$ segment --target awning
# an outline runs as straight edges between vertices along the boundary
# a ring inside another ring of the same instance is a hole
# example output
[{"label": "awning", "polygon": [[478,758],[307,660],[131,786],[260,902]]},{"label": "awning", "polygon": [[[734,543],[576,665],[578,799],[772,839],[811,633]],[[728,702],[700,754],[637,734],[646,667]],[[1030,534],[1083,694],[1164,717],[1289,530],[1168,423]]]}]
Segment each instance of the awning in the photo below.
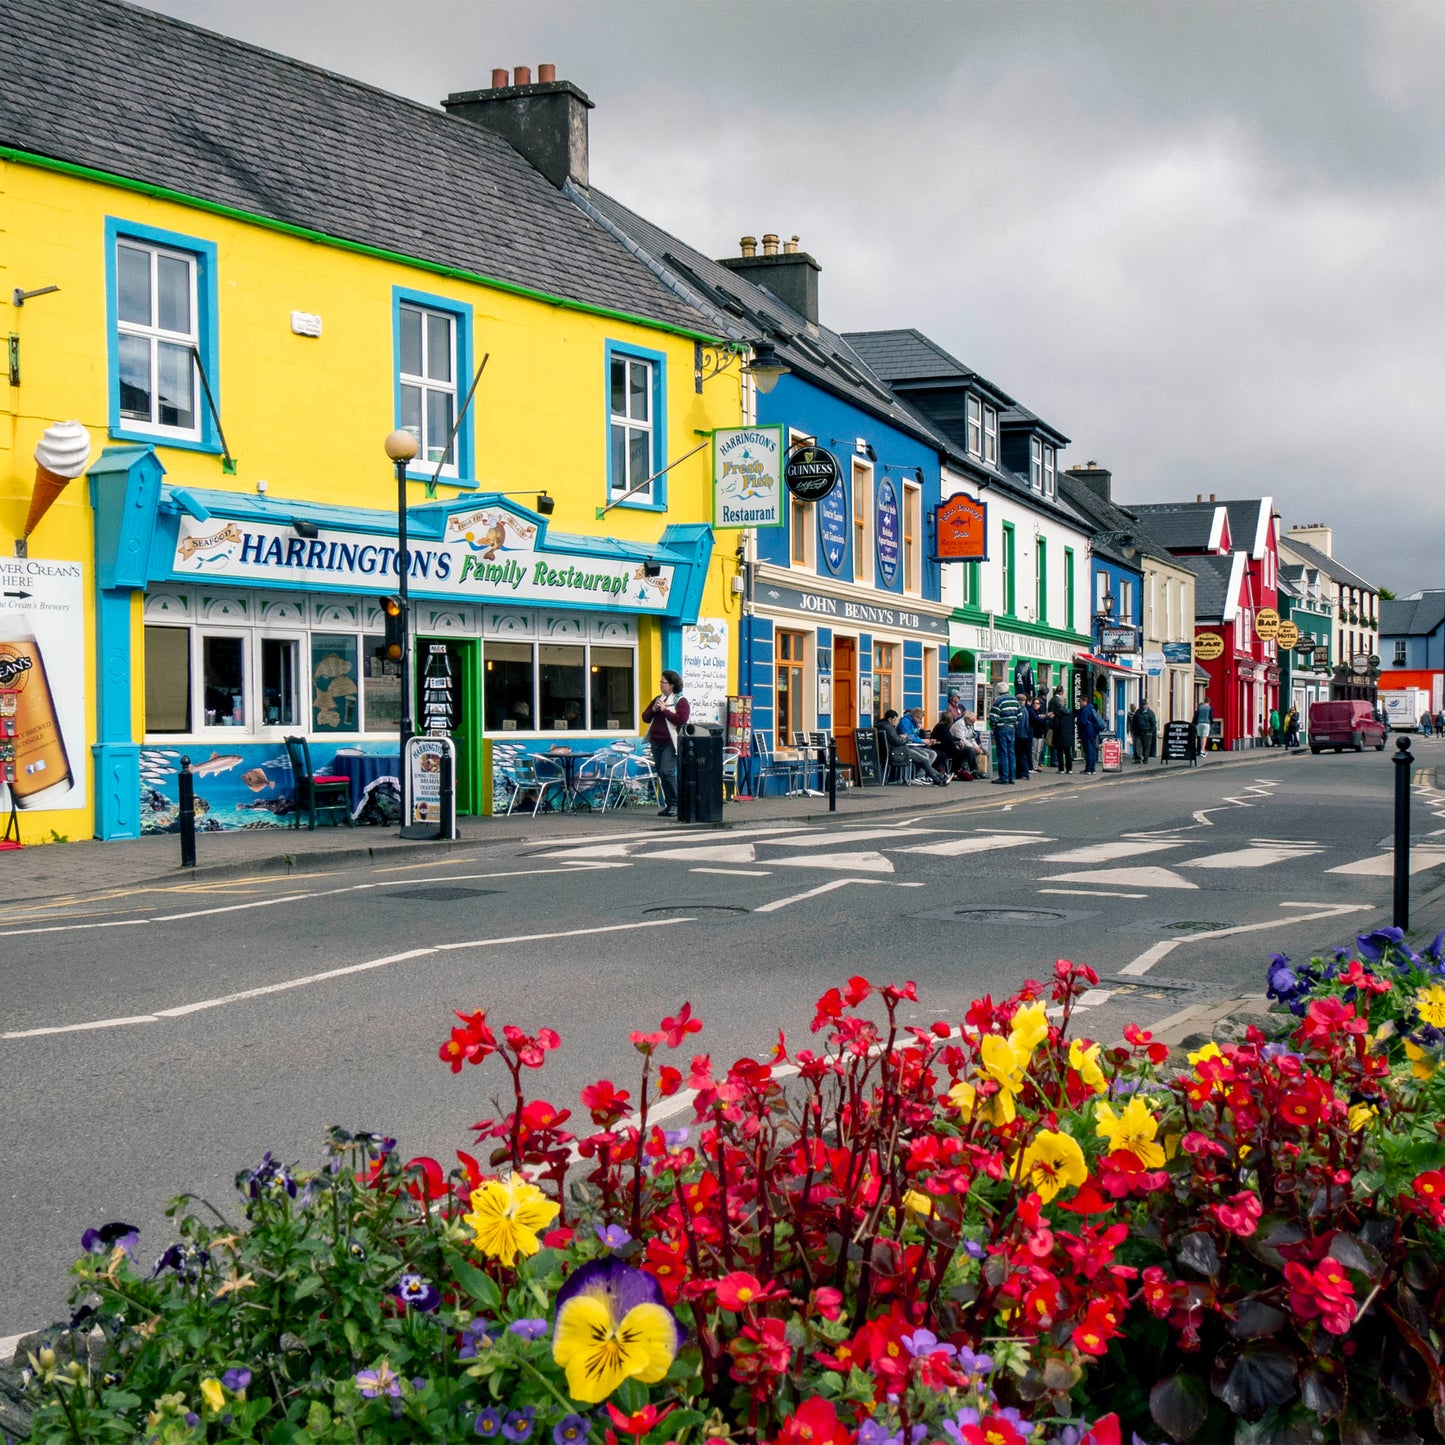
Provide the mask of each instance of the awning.
[{"label": "awning", "polygon": [[1138,670],[1122,666],[1104,657],[1089,653],[1077,653],[1075,657],[1075,662],[1086,666],[1131,675],[1136,677],[1140,675]]}]

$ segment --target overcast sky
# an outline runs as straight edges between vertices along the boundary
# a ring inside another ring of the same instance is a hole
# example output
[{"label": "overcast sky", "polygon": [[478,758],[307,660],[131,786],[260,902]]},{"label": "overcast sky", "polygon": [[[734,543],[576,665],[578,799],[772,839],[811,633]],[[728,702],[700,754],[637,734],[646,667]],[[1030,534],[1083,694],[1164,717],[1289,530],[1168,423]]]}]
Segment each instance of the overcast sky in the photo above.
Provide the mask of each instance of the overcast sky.
[{"label": "overcast sky", "polygon": [[487,86],[492,67],[549,62],[591,96],[591,181],[713,256],[734,255],[740,234],[796,233],[819,262],[822,319],[837,330],[916,326],[1072,438],[1064,462],[1111,467],[1119,501],[1272,495],[1286,525],[1323,520],[1336,527],[1336,556],[1396,592],[1445,585],[1445,496],[1435,458],[1445,384],[1445,165],[1445,7],[1431,0],[1330,3],[963,0],[895,4],[840,0],[149,0],[161,10],[434,104],[451,91]]}]

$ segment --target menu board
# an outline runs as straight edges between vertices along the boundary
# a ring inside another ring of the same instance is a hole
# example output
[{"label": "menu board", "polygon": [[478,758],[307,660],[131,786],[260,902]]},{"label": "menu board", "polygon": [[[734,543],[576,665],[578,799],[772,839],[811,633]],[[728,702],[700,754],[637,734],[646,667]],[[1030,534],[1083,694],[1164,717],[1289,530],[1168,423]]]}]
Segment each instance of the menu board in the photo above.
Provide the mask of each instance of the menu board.
[{"label": "menu board", "polygon": [[1175,761],[1190,761],[1193,756],[1193,730],[1189,721],[1172,721],[1165,724],[1163,732],[1161,758],[1164,763]]},{"label": "menu board", "polygon": [[1109,738],[1103,740],[1101,744],[1101,764],[1103,772],[1117,772],[1121,770],[1122,754],[1122,745],[1117,738]]},{"label": "menu board", "polygon": [[858,780],[861,787],[883,786],[883,777],[880,768],[877,733],[871,728],[858,728],[854,733],[857,758]]}]

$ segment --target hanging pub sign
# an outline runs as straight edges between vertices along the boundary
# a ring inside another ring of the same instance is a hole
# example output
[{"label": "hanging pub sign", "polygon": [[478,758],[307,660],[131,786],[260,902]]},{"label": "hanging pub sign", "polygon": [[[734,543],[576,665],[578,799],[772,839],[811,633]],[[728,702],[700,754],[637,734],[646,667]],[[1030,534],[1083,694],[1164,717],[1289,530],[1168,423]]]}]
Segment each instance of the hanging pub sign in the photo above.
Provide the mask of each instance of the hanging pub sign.
[{"label": "hanging pub sign", "polygon": [[1201,661],[1208,661],[1215,660],[1222,656],[1224,651],[1224,642],[1219,633],[1205,631],[1196,634],[1194,648],[1196,658]]},{"label": "hanging pub sign", "polygon": [[829,571],[836,575],[840,572],[846,552],[848,532],[848,520],[845,488],[838,486],[816,505],[815,512],[819,545]]},{"label": "hanging pub sign", "polygon": [[802,502],[819,502],[833,491],[839,482],[840,472],[837,460],[830,452],[813,442],[800,442],[790,449],[785,460],[784,479],[788,490],[794,498]]},{"label": "hanging pub sign", "polygon": [[1316,648],[1316,640],[1310,635],[1299,635],[1297,640],[1293,645],[1293,649],[1303,658],[1312,658]]},{"label": "hanging pub sign", "polygon": [[878,566],[881,580],[886,587],[892,587],[897,577],[901,541],[900,510],[897,490],[891,478],[885,475],[878,484],[876,511],[876,539]]},{"label": "hanging pub sign", "polygon": [[1261,640],[1268,641],[1278,639],[1281,623],[1279,615],[1276,609],[1266,607],[1259,610],[1256,614],[1254,624],[1255,633]]},{"label": "hanging pub sign", "polygon": [[714,529],[763,528],[783,525],[782,495],[783,428],[779,425],[716,429],[713,434]]},{"label": "hanging pub sign", "polygon": [[987,503],[960,493],[946,500],[935,509],[935,560],[987,561]]},{"label": "hanging pub sign", "polygon": [[1162,645],[1162,650],[1166,664],[1178,665],[1191,663],[1193,659],[1192,650],[1192,644],[1188,642],[1167,642]]},{"label": "hanging pub sign", "polygon": [[1297,624],[1288,620],[1280,620],[1275,640],[1281,649],[1287,651],[1292,650],[1297,646],[1300,636]]}]

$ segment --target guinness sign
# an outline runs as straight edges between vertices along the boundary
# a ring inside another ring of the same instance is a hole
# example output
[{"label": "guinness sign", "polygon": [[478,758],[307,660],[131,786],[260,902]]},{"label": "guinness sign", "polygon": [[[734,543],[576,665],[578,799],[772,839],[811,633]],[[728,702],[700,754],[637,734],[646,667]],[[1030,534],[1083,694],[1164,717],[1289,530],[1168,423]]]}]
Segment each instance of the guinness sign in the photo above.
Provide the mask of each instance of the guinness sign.
[{"label": "guinness sign", "polygon": [[830,452],[810,442],[796,444],[787,454],[784,469],[784,479],[788,490],[797,500],[805,502],[817,502],[831,494],[839,480],[840,472],[837,460]]}]

